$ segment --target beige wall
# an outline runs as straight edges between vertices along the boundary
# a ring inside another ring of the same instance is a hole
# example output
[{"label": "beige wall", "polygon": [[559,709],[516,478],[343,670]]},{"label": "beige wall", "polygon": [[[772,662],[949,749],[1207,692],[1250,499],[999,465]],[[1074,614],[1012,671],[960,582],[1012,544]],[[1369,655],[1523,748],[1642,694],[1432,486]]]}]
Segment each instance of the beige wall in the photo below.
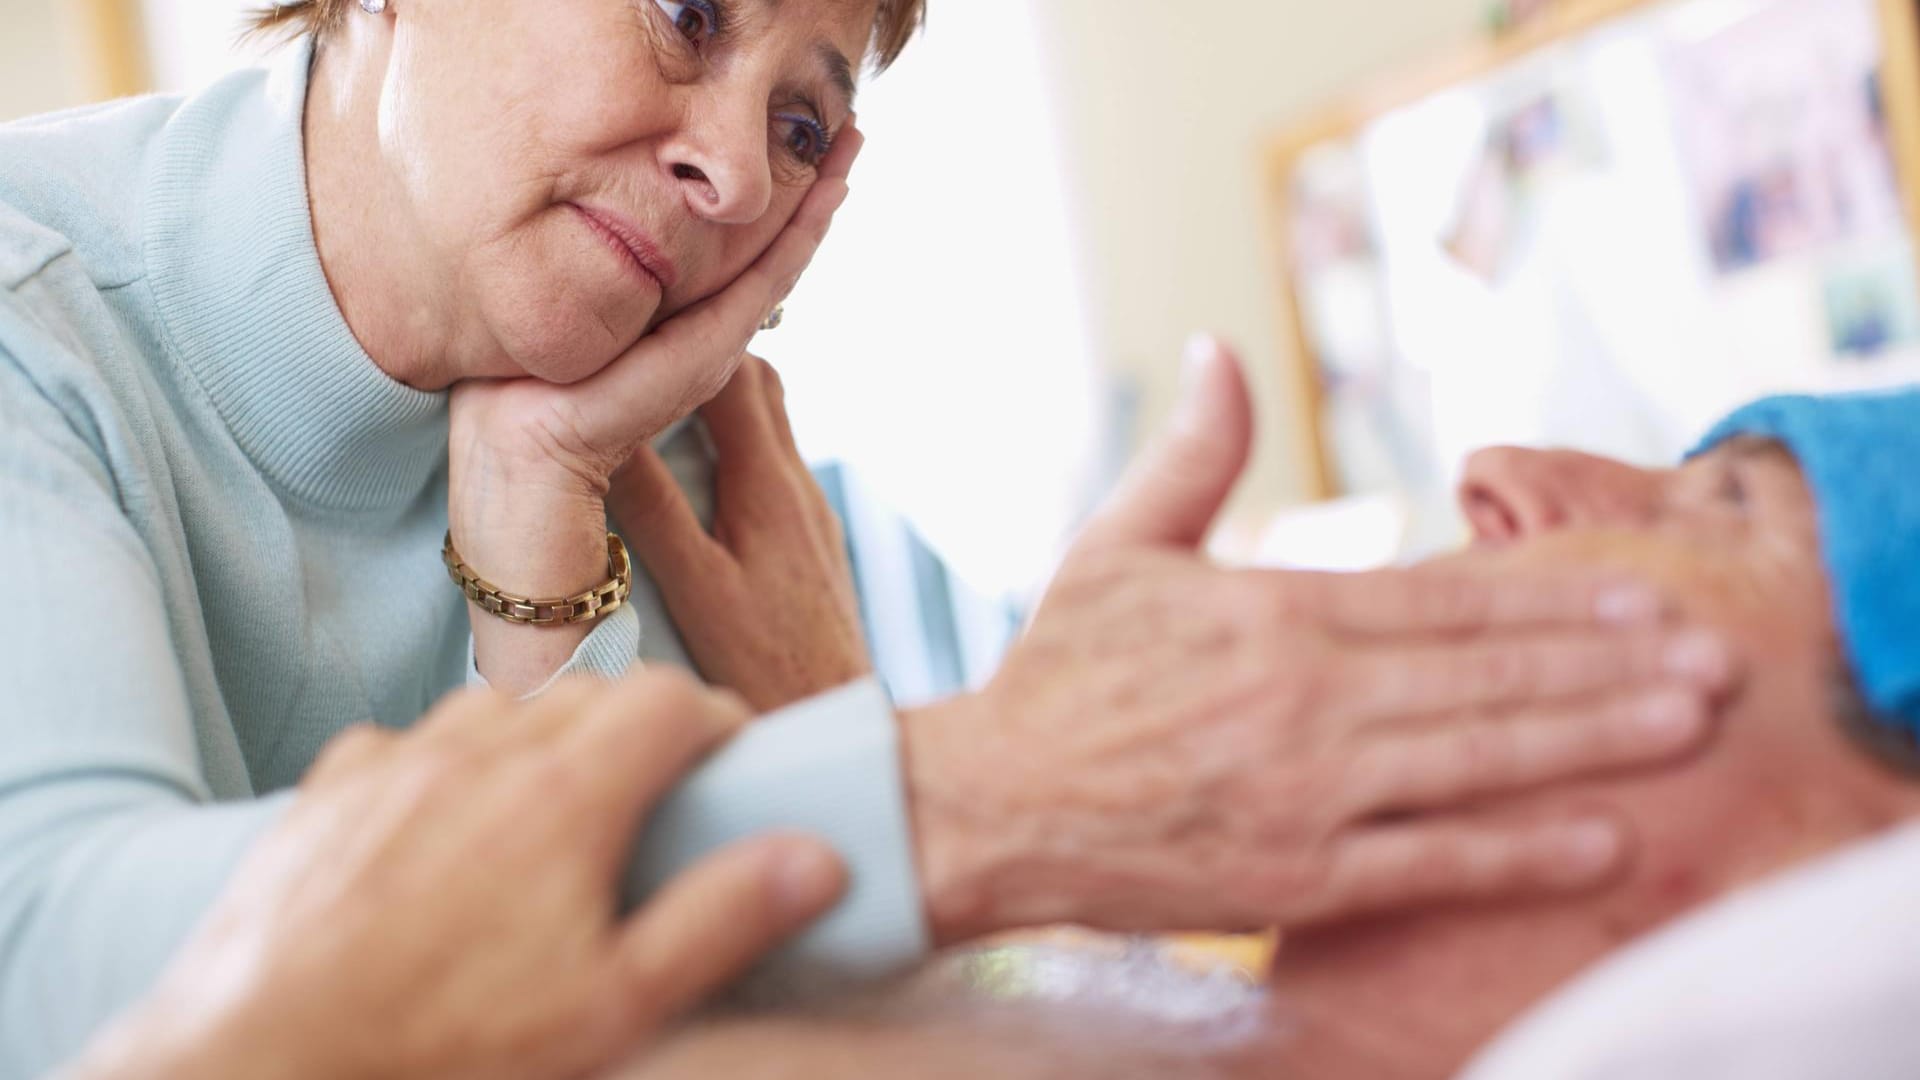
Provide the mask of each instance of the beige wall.
[{"label": "beige wall", "polygon": [[81,102],[86,92],[87,69],[76,60],[74,19],[65,6],[71,0],[0,0],[0,121],[60,108]]},{"label": "beige wall", "polygon": [[1262,140],[1280,123],[1383,67],[1441,49],[1478,31],[1490,0],[1221,0],[1212,4],[1173,4],[1158,0],[1038,0],[1057,84],[1093,330],[1093,345],[1103,358],[1141,380],[1141,428],[1149,430],[1165,416],[1176,386],[1180,346],[1193,328],[1215,329],[1242,344],[1253,373],[1265,431],[1255,472],[1239,496],[1238,511],[1256,514],[1300,497],[1306,477],[1294,434],[1275,429],[1297,416],[1276,328],[1274,282],[1260,196]]}]

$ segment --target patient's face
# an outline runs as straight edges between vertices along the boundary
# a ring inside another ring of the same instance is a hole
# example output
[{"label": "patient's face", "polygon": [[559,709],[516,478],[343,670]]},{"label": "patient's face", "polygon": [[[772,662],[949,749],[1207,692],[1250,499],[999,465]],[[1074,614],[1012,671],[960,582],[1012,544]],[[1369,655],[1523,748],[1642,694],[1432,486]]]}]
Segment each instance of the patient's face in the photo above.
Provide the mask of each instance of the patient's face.
[{"label": "patient's face", "polygon": [[[1728,711],[1728,735],[1715,748],[1718,762],[1732,756],[1756,782],[1790,756],[1786,748],[1814,737],[1825,751],[1852,753],[1831,737],[1833,692],[1844,671],[1821,554],[1815,502],[1791,454],[1775,443],[1741,438],[1675,469],[1647,470],[1571,451],[1486,450],[1470,459],[1461,485],[1460,502],[1475,534],[1475,549],[1456,557],[1462,561],[1502,564],[1620,567],[1662,585],[1687,619],[1720,630],[1744,657],[1748,679]],[[1689,784],[1689,796],[1698,804],[1697,784]]]},{"label": "patient's face", "polygon": [[1580,901],[1443,912],[1300,936],[1284,949],[1276,984],[1308,1013],[1299,1048],[1306,1071],[1359,1078],[1449,1076],[1479,1044],[1572,976],[1625,942],[1743,885],[1920,813],[1916,790],[1870,762],[1840,731],[1834,709],[1842,665],[1822,562],[1814,500],[1790,455],[1770,443],[1739,440],[1674,470],[1644,470],[1572,452],[1486,451],[1470,461],[1460,495],[1478,543],[1460,561],[1495,565],[1619,566],[1663,585],[1687,619],[1719,629],[1743,656],[1747,678],[1711,743],[1689,766],[1657,774],[1613,777],[1540,793],[1487,814],[1565,813],[1570,806],[1619,814],[1640,837],[1634,866],[1623,881]]},{"label": "patient's face", "polygon": [[1813,500],[1793,458],[1775,443],[1737,439],[1676,469],[1646,470],[1572,451],[1485,450],[1470,459],[1461,486],[1461,503],[1480,551],[1465,558],[1510,557],[1521,561],[1621,565],[1649,574],[1668,586],[1696,619],[1732,623],[1735,631],[1755,630],[1749,619],[1764,618],[1768,636],[1792,637],[1803,661],[1834,645]]},{"label": "patient's face", "polygon": [[[1877,799],[1891,784],[1839,734],[1834,705],[1846,674],[1821,554],[1815,500],[1790,453],[1775,443],[1737,439],[1676,469],[1648,470],[1569,451],[1486,450],[1469,461],[1460,496],[1478,543],[1462,560],[1621,567],[1664,585],[1687,619],[1719,629],[1741,653],[1748,675],[1739,697],[1729,705],[1721,737],[1694,770],[1633,785],[1633,809],[1655,842],[1645,861],[1656,874],[1669,857],[1674,870],[1658,892],[1658,899],[1682,904],[1773,868],[1793,855],[1782,844],[1821,846],[1858,823],[1860,808],[1821,789],[1818,798],[1796,799],[1813,778],[1860,772],[1858,790]],[[1792,816],[1777,830],[1756,829],[1755,814]],[[1754,837],[1753,851],[1728,837]]]}]

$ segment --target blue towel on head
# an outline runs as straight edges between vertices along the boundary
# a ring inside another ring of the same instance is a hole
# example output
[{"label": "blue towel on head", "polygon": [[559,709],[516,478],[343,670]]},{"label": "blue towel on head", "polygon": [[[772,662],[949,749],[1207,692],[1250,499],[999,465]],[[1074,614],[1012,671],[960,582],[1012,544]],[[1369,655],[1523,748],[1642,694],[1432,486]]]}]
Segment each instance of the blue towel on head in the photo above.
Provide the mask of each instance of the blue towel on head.
[{"label": "blue towel on head", "polygon": [[1893,392],[1816,397],[1796,396],[1769,398],[1742,408],[1717,425],[1690,457],[1740,435],[1770,438],[1783,444],[1797,459],[1817,503],[1822,549],[1836,607],[1835,620],[1862,694],[1882,719],[1920,735],[1920,568],[1920,388]]}]

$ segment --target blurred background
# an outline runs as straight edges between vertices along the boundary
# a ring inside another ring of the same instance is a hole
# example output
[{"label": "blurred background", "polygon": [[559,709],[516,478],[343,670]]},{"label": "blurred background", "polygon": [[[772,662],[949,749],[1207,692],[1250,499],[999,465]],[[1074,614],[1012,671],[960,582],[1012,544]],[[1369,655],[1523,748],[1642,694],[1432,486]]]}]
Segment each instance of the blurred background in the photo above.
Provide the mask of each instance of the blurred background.
[{"label": "blurred background", "polygon": [[[1649,462],[1670,461],[1721,411],[1761,392],[1902,382],[1920,372],[1920,320],[1905,204],[1920,95],[1911,4],[1901,0],[1372,0],[1363,6],[1311,0],[932,0],[929,33],[862,93],[861,122],[871,138],[832,240],[760,349],[782,369],[805,452],[838,463],[878,500],[901,511],[953,571],[985,596],[1022,598],[1044,577],[1064,538],[1169,411],[1187,334],[1212,329],[1242,347],[1259,401],[1262,443],[1216,545],[1225,556],[1292,565],[1356,567],[1412,557],[1458,540],[1446,493],[1467,450],[1491,442],[1568,444]],[[0,0],[0,120],[143,90],[187,91],[260,54],[239,43],[237,0]]]}]

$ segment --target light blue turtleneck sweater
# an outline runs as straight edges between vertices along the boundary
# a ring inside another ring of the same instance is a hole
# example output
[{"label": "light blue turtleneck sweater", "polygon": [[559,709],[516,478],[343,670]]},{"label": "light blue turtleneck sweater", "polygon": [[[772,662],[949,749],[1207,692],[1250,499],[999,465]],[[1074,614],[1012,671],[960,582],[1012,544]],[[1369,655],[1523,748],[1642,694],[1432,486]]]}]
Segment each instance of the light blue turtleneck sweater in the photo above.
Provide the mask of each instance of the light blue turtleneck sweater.
[{"label": "light blue turtleneck sweater", "polygon": [[[299,48],[274,72],[239,73],[192,99],[149,98],[0,127],[0,1080],[26,1080],[76,1052],[90,1033],[144,991],[223,886],[243,851],[281,816],[294,786],[329,737],[359,721],[404,728],[468,675],[466,605],[438,563],[446,516],[447,399],[393,382],[357,346],[322,276],[307,207],[301,121],[311,49]],[[790,968],[872,972],[910,961],[925,949],[890,708],[876,684],[860,683],[761,722],[697,773],[647,827],[632,873],[638,891],[728,839],[776,825],[814,830],[836,843],[855,870],[850,899],[783,958]],[[633,605],[596,628],[568,669],[617,675],[642,655],[674,657],[679,649],[652,587],[641,581]]]}]

